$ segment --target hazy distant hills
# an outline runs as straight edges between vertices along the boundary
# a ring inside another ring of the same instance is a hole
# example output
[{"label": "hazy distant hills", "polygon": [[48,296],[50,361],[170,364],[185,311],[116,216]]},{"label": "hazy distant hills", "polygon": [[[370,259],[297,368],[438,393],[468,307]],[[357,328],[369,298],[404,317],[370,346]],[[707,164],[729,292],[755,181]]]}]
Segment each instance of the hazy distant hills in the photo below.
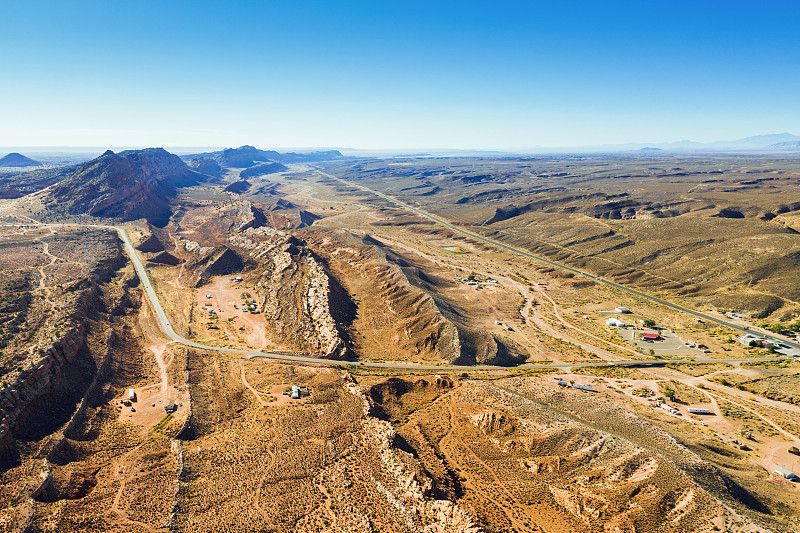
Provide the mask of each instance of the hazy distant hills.
[{"label": "hazy distant hills", "polygon": [[[165,225],[171,215],[169,200],[174,197],[178,188],[220,177],[226,168],[246,168],[243,177],[255,177],[288,169],[282,162],[309,162],[342,159],[342,154],[336,150],[282,154],[276,151],[259,149],[246,145],[241,147],[180,157],[160,148],[124,151],[117,153],[109,150],[98,157],[85,163],[57,168],[0,174],[0,198],[18,198],[49,187],[42,197],[46,213],[51,217],[82,214],[124,220],[146,219],[155,225]],[[9,164],[39,164],[33,160],[14,152],[3,158]]]},{"label": "hazy distant hills", "polygon": [[783,142],[779,142],[771,145],[770,147],[775,149],[782,150],[800,150],[800,141],[787,141]]},{"label": "hazy distant hills", "polygon": [[13,152],[1,158],[0,159],[0,167],[27,167],[42,166],[42,163],[27,157],[19,153]]},{"label": "hazy distant hills", "polygon": [[784,133],[759,135],[728,141],[700,142],[685,140],[663,143],[634,143],[593,145],[587,146],[541,147],[525,148],[514,152],[517,153],[600,153],[638,151],[655,155],[658,151],[665,152],[718,151],[746,151],[773,150],[777,148],[793,149],[785,143],[795,143],[800,142],[800,136],[784,132]]},{"label": "hazy distant hills", "polygon": [[249,145],[245,145],[237,148],[230,148],[218,151],[186,155],[181,157],[186,161],[197,159],[210,159],[216,161],[220,166],[231,168],[248,168],[258,164],[275,162],[282,163],[290,163],[313,162],[341,159],[345,157],[337,150],[331,150],[300,153],[291,152],[283,154],[273,150],[261,150]]},{"label": "hazy distant hills", "polygon": [[143,218],[158,226],[166,224],[170,215],[169,199],[175,196],[177,188],[196,184],[209,178],[192,170],[177,156],[159,148],[125,151],[116,154],[109,150],[97,158],[81,165],[70,175],[62,180],[47,193],[44,203],[53,205],[69,214],[88,214],[93,216],[132,220]]}]

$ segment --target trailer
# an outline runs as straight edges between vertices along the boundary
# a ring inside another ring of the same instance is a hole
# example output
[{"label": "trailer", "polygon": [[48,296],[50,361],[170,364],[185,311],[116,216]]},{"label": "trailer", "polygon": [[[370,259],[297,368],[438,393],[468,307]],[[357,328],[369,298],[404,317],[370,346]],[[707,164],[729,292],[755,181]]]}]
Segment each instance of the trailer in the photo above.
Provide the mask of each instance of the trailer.
[{"label": "trailer", "polygon": [[137,396],[135,390],[136,389],[129,389],[128,392],[128,401],[133,402],[135,402],[137,400]]},{"label": "trailer", "polygon": [[674,415],[678,415],[680,413],[679,412],[676,408],[669,405],[665,403],[663,403],[659,405],[662,409]]},{"label": "trailer", "polygon": [[793,472],[786,468],[782,466],[776,465],[774,468],[773,472],[785,478],[793,481],[798,480],[798,476]]},{"label": "trailer", "polygon": [[690,407],[689,409],[688,407],[688,412],[692,414],[703,415],[710,415],[714,414],[709,409],[705,408],[700,408]]}]

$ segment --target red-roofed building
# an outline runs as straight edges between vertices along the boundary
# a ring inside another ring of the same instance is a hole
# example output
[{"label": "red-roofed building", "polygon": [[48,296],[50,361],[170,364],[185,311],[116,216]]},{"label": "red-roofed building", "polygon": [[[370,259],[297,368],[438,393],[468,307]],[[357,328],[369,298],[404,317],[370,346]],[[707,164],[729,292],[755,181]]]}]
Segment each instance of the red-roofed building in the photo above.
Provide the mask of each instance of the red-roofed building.
[{"label": "red-roofed building", "polygon": [[643,340],[647,340],[652,341],[661,340],[661,338],[660,334],[656,333],[643,333]]}]

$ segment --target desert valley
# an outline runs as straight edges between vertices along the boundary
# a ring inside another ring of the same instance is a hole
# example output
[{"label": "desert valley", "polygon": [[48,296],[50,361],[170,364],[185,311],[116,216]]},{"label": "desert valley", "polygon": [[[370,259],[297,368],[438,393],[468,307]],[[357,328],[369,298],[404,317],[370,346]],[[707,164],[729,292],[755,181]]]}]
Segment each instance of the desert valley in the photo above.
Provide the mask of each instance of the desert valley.
[{"label": "desert valley", "polygon": [[0,532],[158,531],[767,532],[800,531],[800,455],[800,234],[800,163],[792,150],[697,153],[647,150],[614,154],[356,157],[335,151],[285,152],[246,147],[178,155],[159,148],[104,153],[94,159],[42,163],[17,153],[0,172],[0,369]]}]

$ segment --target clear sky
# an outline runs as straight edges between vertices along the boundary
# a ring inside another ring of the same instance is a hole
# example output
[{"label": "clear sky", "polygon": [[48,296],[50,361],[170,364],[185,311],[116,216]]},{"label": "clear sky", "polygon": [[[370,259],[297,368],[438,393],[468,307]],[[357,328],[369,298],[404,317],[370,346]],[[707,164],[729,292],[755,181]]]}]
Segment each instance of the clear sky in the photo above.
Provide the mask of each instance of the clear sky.
[{"label": "clear sky", "polygon": [[0,17],[0,146],[231,146],[249,143],[260,147],[447,148],[505,149],[631,142],[708,141],[787,131],[800,134],[800,2],[694,0],[690,1],[482,1],[270,1],[30,0],[6,2]]}]

